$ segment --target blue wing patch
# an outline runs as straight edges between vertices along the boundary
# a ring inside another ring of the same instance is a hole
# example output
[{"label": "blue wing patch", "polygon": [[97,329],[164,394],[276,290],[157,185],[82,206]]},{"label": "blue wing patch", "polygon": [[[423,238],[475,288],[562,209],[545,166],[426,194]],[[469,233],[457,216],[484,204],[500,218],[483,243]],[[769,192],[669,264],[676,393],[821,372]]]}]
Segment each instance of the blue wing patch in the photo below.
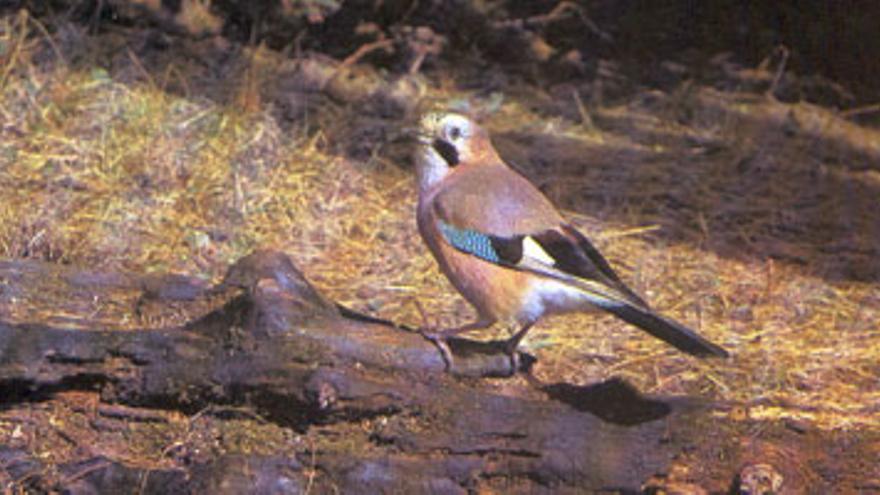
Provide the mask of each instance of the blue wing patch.
[{"label": "blue wing patch", "polygon": [[468,229],[459,229],[442,221],[438,221],[439,228],[447,242],[457,249],[485,260],[494,263],[500,263],[501,259],[493,244],[491,236]]}]

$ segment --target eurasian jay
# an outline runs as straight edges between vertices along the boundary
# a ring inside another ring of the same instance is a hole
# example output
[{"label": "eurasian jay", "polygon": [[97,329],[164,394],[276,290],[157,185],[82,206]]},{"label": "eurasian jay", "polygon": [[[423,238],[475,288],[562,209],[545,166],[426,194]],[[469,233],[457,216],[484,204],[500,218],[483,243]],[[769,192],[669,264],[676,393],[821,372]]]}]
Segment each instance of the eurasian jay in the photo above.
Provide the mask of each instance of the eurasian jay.
[{"label": "eurasian jay", "polygon": [[418,143],[415,155],[419,192],[417,219],[419,231],[443,272],[453,285],[477,310],[478,318],[472,323],[428,335],[439,344],[450,366],[451,356],[445,340],[455,334],[488,327],[499,321],[514,323],[519,328],[504,347],[512,354],[528,330],[544,315],[577,311],[604,310],[691,355],[727,357],[727,352],[684,326],[653,311],[644,300],[626,286],[591,242],[566,221],[543,194],[525,178],[507,166],[494,149],[486,131],[469,118],[456,113],[429,113],[422,118],[416,132]]}]

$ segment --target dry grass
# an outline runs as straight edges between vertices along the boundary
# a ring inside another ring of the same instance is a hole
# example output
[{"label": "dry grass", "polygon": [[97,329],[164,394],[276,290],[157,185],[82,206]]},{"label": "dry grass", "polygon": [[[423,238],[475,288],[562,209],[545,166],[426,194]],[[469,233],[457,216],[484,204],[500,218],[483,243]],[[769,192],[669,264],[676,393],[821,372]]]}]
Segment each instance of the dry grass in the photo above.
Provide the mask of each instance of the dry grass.
[{"label": "dry grass", "polygon": [[[828,429],[880,429],[880,269],[880,213],[876,212],[880,175],[864,162],[877,159],[879,132],[854,126],[830,112],[805,105],[786,105],[762,99],[699,89],[593,112],[601,132],[539,110],[546,101],[513,94],[487,121],[500,149],[537,182],[602,249],[628,280],[660,310],[687,323],[733,352],[735,358],[725,362],[691,359],[610,318],[582,314],[548,319],[534,329],[527,343],[540,359],[538,373],[546,380],[588,383],[619,375],[649,393],[706,395],[736,405],[735,412],[753,418],[798,418]],[[423,323],[414,301],[419,300],[439,325],[467,320],[472,313],[438,272],[414,229],[415,190],[407,165],[385,157],[378,145],[371,159],[353,159],[341,153],[346,135],[319,117],[282,128],[260,94],[262,72],[249,70],[225,100],[200,98],[197,86],[190,85],[191,96],[170,91],[148,73],[132,81],[80,60],[76,65],[33,19],[11,16],[0,21],[0,258],[30,257],[99,268],[149,272],[179,272],[217,280],[230,262],[259,246],[285,250],[327,296],[368,312],[416,326]],[[434,89],[433,98],[460,98],[468,95]],[[177,66],[175,78],[187,81],[186,67]],[[130,67],[140,65],[129,52]]]}]

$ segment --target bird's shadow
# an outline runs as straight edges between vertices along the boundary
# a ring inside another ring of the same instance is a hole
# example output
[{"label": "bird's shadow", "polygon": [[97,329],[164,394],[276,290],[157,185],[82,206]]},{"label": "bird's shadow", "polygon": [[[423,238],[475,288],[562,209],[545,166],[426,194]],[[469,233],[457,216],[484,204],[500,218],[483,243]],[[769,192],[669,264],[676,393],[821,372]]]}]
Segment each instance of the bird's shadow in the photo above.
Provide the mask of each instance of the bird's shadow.
[{"label": "bird's shadow", "polygon": [[[579,385],[563,382],[548,384],[541,383],[530,373],[537,362],[537,357],[517,350],[519,367],[518,371],[526,376],[531,384],[544,393],[548,398],[565,404],[578,411],[589,413],[608,423],[626,426],[633,426],[661,419],[672,413],[675,408],[675,401],[646,396],[640,392],[630,383],[617,377],[598,383],[587,385]],[[504,347],[505,341],[491,341],[485,342],[459,338],[452,338],[447,342],[455,355],[464,356],[475,353],[494,354]]]},{"label": "bird's shadow", "polygon": [[625,380],[616,377],[599,383],[588,385],[577,385],[561,382],[541,386],[541,390],[550,398],[568,405],[576,410],[589,413],[607,422],[619,425],[632,426],[654,421],[668,416],[674,409],[671,403],[658,399],[645,396]]}]

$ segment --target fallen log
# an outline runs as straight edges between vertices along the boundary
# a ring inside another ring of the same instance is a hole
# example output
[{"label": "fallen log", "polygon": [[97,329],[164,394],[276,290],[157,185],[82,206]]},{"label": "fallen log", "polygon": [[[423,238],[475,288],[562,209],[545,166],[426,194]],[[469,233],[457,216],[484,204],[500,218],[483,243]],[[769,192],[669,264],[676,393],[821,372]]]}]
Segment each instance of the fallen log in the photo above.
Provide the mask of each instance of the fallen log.
[{"label": "fallen log", "polygon": [[[176,276],[152,277],[94,273],[25,261],[0,263],[0,319],[9,321],[13,304],[44,283],[52,286],[52,296],[75,311],[124,291],[137,293],[133,311],[147,311],[148,307],[221,300],[219,306],[180,324],[161,328],[115,329],[87,318],[77,318],[75,327],[0,321],[0,405],[39,399],[67,389],[99,390],[103,403],[194,412],[216,405],[248,405],[266,419],[303,432],[316,425],[331,426],[371,418],[382,418],[368,435],[370,445],[344,450],[290,452],[290,459],[240,461],[283,468],[299,481],[289,483],[290,493],[301,492],[305,466],[321,471],[325,490],[338,489],[345,493],[414,492],[463,493],[481,486],[503,486],[506,493],[574,492],[609,489],[636,490],[653,474],[664,472],[671,460],[706,431],[693,425],[712,423],[705,409],[687,401],[645,399],[623,383],[613,381],[586,388],[565,384],[539,385],[520,395],[502,395],[481,383],[480,378],[513,375],[512,362],[498,346],[461,340],[454,342],[455,366],[449,370],[435,345],[414,331],[332,304],[310,285],[285,255],[265,251],[252,254],[233,265],[223,283],[213,287],[191,278]],[[224,458],[188,469],[229,471]],[[106,462],[106,469],[126,469],[115,462]],[[109,476],[124,484],[129,475]],[[518,361],[529,365],[528,355]]]}]

